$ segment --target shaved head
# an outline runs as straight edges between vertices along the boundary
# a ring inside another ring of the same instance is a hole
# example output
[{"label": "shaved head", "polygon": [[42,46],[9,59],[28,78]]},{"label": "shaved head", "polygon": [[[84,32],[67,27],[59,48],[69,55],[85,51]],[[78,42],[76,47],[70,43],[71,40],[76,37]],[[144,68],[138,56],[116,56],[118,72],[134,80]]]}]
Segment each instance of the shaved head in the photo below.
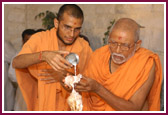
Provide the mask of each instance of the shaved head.
[{"label": "shaved head", "polygon": [[117,21],[116,22],[113,26],[109,35],[109,46],[111,53],[112,59],[115,64],[122,64],[128,60],[135,54],[136,50],[138,50],[141,44],[141,40],[139,40],[139,35],[141,26],[134,21],[134,20],[127,18],[122,18]]},{"label": "shaved head", "polygon": [[66,13],[71,16],[79,19],[82,19],[83,22],[84,18],[84,17],[82,9],[77,5],[73,4],[66,4],[62,6],[61,5],[61,9],[60,7],[58,14],[58,17],[57,17],[59,21],[63,20],[63,14]]},{"label": "shaved head", "polygon": [[118,20],[113,26],[110,33],[116,30],[122,30],[120,31],[130,32],[135,35],[134,42],[135,40],[135,42],[139,40],[140,28],[142,27],[133,20],[129,18],[122,18]]}]

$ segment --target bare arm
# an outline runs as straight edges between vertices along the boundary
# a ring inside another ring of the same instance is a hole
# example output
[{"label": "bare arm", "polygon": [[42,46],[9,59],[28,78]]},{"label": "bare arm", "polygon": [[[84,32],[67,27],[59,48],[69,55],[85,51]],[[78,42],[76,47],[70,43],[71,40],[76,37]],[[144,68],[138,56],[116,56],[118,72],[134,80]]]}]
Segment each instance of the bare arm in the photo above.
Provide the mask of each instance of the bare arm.
[{"label": "bare arm", "polygon": [[14,69],[15,68],[19,68],[17,69],[26,68],[31,65],[41,62],[39,59],[40,52],[37,53],[27,54],[22,54],[18,56],[17,56],[14,58],[12,64]]},{"label": "bare arm", "polygon": [[[28,54],[22,54],[18,56],[17,56],[13,59],[13,63],[12,64],[14,68],[19,68],[17,69],[26,68],[34,64],[41,63],[39,62],[44,62],[44,61],[48,63],[54,70],[59,71],[57,70],[62,70],[66,68],[68,68],[72,66],[69,62],[64,59],[62,55],[70,53],[66,51],[44,51],[40,54],[40,52]],[[41,54],[41,59],[40,61],[39,57]]]},{"label": "bare arm", "polygon": [[143,107],[146,100],[146,98],[153,84],[155,78],[154,77],[155,64],[154,64],[150,72],[149,77],[146,82],[142,85],[143,86],[136,91],[136,92],[128,101],[115,95],[96,81],[92,79],[84,77],[84,80],[80,82],[80,83],[76,85],[75,89],[80,92],[81,91],[91,91],[96,93],[97,94],[112,107],[116,110],[121,111],[137,111],[142,110]]}]

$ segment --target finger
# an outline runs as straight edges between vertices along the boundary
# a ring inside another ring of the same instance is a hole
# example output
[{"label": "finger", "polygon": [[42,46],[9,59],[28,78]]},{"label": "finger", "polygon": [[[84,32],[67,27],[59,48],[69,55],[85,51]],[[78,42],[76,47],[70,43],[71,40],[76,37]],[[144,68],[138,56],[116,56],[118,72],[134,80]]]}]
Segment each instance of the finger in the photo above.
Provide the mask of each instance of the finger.
[{"label": "finger", "polygon": [[67,65],[62,62],[57,64],[62,68],[67,69],[71,68],[71,66]]},{"label": "finger", "polygon": [[76,90],[74,91],[80,92],[84,92],[89,91],[84,87],[78,86],[77,88],[77,85],[74,89]]},{"label": "finger", "polygon": [[69,68],[71,68],[67,65],[63,63],[65,62],[60,61],[65,59],[61,56],[59,55],[58,55],[56,59],[55,57],[53,61],[52,59],[51,62],[57,69],[61,70]]},{"label": "finger", "polygon": [[53,65],[56,67],[58,71],[63,70],[65,69],[63,68],[58,64]]},{"label": "finger", "polygon": [[82,79],[77,83],[75,84],[76,86],[79,85],[84,87],[88,86],[88,82],[86,80],[82,80]]},{"label": "finger", "polygon": [[82,75],[82,79],[87,80],[89,78],[87,77]]},{"label": "finger", "polygon": [[74,74],[70,72],[68,72],[67,71],[66,76],[74,76]]},{"label": "finger", "polygon": [[50,73],[56,71],[53,69],[42,69],[41,72],[46,72]]},{"label": "finger", "polygon": [[72,89],[73,88],[65,84],[64,87],[68,89]]},{"label": "finger", "polygon": [[71,52],[67,51],[65,51],[59,50],[61,51],[56,51],[56,53],[63,54],[69,54]]},{"label": "finger", "polygon": [[46,76],[44,77],[48,76],[51,76],[51,74],[47,73],[41,73],[37,75],[42,76]]},{"label": "finger", "polygon": [[65,80],[65,79],[63,79],[62,81],[64,84]]},{"label": "finger", "polygon": [[51,60],[52,65],[56,68],[60,70],[61,68],[58,64],[60,63],[58,59],[54,60]]},{"label": "finger", "polygon": [[83,89],[74,89],[78,92],[89,92],[87,90]]},{"label": "finger", "polygon": [[74,76],[74,73],[70,72],[68,72],[70,76],[71,75]]},{"label": "finger", "polygon": [[57,57],[53,58],[55,59],[49,60],[47,58],[47,62],[48,62],[50,66],[52,66],[53,69],[57,71],[58,70],[63,70],[65,68],[70,68],[69,65],[65,65],[64,62],[60,61],[62,60],[66,60],[62,57],[63,56],[57,55]]},{"label": "finger", "polygon": [[85,89],[87,86],[86,85],[82,85],[78,83],[77,83],[73,85],[75,86],[74,87],[78,89],[82,89],[81,88]]},{"label": "finger", "polygon": [[54,78],[50,77],[46,78],[42,78],[40,79],[41,81],[54,80]]},{"label": "finger", "polygon": [[53,80],[45,82],[46,84],[55,83],[56,81],[57,80]]},{"label": "finger", "polygon": [[49,65],[56,71],[64,70],[62,69],[64,68],[62,68],[57,65],[58,64],[53,61],[50,61]]},{"label": "finger", "polygon": [[59,58],[61,62],[65,64],[65,65],[69,67],[73,67],[73,65],[66,60],[66,59],[61,56],[60,58]]},{"label": "finger", "polygon": [[59,62],[59,59],[55,58],[56,59],[48,60],[47,60],[50,66],[56,71],[61,69],[58,65],[57,63]]},{"label": "finger", "polygon": [[71,87],[67,87],[67,85],[61,82],[60,82],[64,89],[68,91],[69,92],[71,92],[72,88]]},{"label": "finger", "polygon": [[55,71],[59,71],[58,70],[51,62],[47,60],[47,62]]}]

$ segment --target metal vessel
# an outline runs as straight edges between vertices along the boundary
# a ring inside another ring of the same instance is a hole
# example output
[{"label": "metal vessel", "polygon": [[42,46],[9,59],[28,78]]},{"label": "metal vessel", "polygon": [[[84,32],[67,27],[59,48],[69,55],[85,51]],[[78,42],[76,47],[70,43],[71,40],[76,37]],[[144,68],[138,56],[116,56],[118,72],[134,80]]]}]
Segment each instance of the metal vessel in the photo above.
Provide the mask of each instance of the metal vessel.
[{"label": "metal vessel", "polygon": [[79,60],[79,56],[78,55],[74,53],[69,53],[71,54],[68,54],[65,58],[68,62],[75,66],[78,64]]}]

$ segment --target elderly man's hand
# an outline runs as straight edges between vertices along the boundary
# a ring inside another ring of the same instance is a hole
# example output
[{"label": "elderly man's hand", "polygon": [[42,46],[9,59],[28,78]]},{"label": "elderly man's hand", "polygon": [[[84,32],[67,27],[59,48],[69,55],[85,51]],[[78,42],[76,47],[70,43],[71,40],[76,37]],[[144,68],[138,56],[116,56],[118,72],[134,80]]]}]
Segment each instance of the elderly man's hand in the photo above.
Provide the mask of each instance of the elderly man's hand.
[{"label": "elderly man's hand", "polygon": [[69,92],[72,92],[72,87],[69,87],[69,86],[65,84],[65,79],[63,79],[63,81],[62,79],[60,83],[64,89]]},{"label": "elderly man's hand", "polygon": [[82,77],[79,83],[75,84],[75,90],[78,92],[97,92],[99,90],[100,86],[100,85],[97,81],[87,77],[83,76]]}]

